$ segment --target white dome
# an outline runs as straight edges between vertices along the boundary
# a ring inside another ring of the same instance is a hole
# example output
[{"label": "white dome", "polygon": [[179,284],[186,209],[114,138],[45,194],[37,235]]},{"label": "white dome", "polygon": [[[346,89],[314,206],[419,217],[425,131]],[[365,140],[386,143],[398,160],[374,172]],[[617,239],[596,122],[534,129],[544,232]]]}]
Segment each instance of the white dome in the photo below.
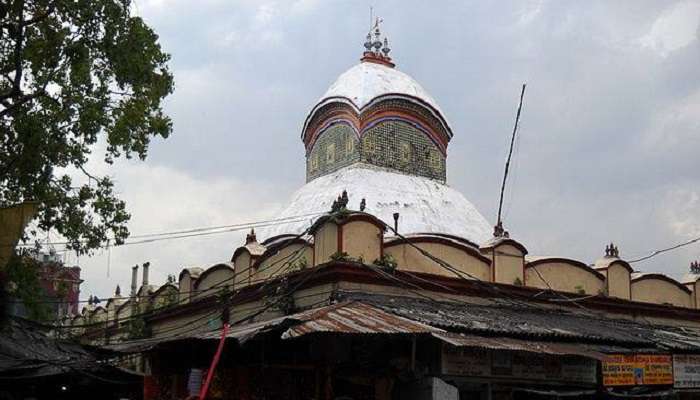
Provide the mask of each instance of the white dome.
[{"label": "white dome", "polygon": [[279,214],[277,218],[288,218],[305,215],[318,214],[305,220],[259,228],[257,237],[264,239],[281,234],[300,233],[311,225],[311,220],[330,210],[333,202],[345,189],[349,197],[348,209],[359,210],[361,199],[366,199],[366,212],[376,216],[386,223],[393,226],[393,212],[400,212],[399,232],[403,234],[416,233],[439,233],[455,235],[479,244],[491,238],[491,228],[487,221],[462,194],[446,185],[427,178],[396,173],[363,164],[355,164],[309,182],[299,189],[292,197],[290,205]]},{"label": "white dome", "polygon": [[394,68],[371,62],[363,62],[354,66],[339,76],[322,97],[319,103],[331,97],[343,97],[352,101],[357,108],[361,109],[377,97],[389,94],[401,94],[415,97],[425,102],[442,114],[436,102],[425,90],[421,85],[408,75]]}]

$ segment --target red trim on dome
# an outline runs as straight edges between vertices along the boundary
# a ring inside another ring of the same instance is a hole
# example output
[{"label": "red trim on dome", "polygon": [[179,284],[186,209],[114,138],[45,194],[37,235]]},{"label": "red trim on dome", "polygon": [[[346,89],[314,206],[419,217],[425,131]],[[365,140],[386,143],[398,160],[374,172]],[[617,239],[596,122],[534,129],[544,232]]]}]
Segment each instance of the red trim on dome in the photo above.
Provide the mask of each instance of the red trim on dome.
[{"label": "red trim on dome", "polygon": [[367,51],[363,53],[363,57],[361,58],[361,62],[367,62],[374,63],[387,66],[391,68],[395,68],[395,63],[393,63],[391,57],[385,56],[371,52]]},{"label": "red trim on dome", "polygon": [[430,123],[424,119],[412,114],[399,110],[383,110],[370,113],[357,115],[352,109],[344,108],[329,114],[322,120],[307,129],[306,134],[305,146],[307,153],[312,149],[318,138],[325,130],[338,123],[344,123],[350,125],[355,132],[359,140],[363,136],[365,131],[375,125],[380,120],[392,119],[406,122],[411,124],[424,133],[432,142],[436,144],[442,155],[446,157],[446,150],[449,139],[443,134],[432,129]]}]

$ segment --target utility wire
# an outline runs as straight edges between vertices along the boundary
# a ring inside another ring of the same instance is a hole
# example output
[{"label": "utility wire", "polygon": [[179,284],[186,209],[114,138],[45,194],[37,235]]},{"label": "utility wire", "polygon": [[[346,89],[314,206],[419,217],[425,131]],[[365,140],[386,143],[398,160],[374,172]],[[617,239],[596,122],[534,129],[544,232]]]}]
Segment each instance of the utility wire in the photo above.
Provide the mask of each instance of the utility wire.
[{"label": "utility wire", "polygon": [[523,99],[526,87],[526,84],[523,84],[518,108],[511,138],[509,151],[504,171],[503,179],[500,191],[499,203],[497,221],[496,226],[498,230],[502,229],[502,210],[504,195],[505,187],[512,155],[515,140],[522,107]]},{"label": "utility wire", "polygon": [[681,248],[700,241],[700,237],[698,237],[688,241],[663,249],[657,250],[646,256],[632,260],[626,261],[629,263],[635,263],[647,260],[656,256],[660,254]]}]

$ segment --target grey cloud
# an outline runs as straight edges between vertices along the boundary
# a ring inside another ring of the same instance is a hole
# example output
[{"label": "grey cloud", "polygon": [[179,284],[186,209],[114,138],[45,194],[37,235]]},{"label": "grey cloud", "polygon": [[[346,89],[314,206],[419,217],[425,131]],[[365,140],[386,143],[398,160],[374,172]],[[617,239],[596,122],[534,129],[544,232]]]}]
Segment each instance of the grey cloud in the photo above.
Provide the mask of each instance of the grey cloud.
[{"label": "grey cloud", "polygon": [[[413,76],[436,98],[454,126],[455,136],[449,148],[449,183],[467,195],[490,221],[495,218],[498,190],[521,82],[529,83],[513,175],[507,199],[507,227],[535,253],[548,253],[594,261],[610,239],[619,242],[623,255],[635,255],[688,239],[690,229],[677,230],[679,217],[697,225],[700,206],[687,200],[700,190],[697,151],[699,147],[700,43],[697,35],[685,46],[663,54],[641,42],[661,16],[679,3],[649,1],[607,2],[426,2],[394,0],[375,5],[376,14],[381,15],[399,68]],[[166,106],[176,125],[172,138],[154,144],[146,165],[171,169],[201,182],[221,184],[228,179],[252,183],[246,190],[263,190],[275,204],[283,202],[304,180],[304,152],[298,133],[310,107],[339,74],[358,61],[367,27],[369,2],[320,1],[303,8],[290,2],[205,2],[194,8],[189,1],[164,2],[161,6],[147,1],[139,11],[160,35],[164,48],[172,54],[177,90]],[[693,258],[700,258],[700,248],[696,245],[637,266],[641,269],[661,271],[679,277]],[[188,256],[208,261],[228,257],[235,244],[231,241],[197,241],[201,246],[188,247]],[[228,204],[216,204],[218,218],[225,219],[227,206],[234,210],[225,224],[259,210],[233,192]],[[160,257],[165,252],[183,251],[175,244],[143,248],[142,257]],[[666,135],[678,139],[659,145],[653,139]],[[123,193],[132,190],[130,182],[122,180]],[[174,263],[167,271],[176,272],[181,265]],[[149,228],[147,219],[138,226]],[[168,229],[164,225],[147,230]]]}]

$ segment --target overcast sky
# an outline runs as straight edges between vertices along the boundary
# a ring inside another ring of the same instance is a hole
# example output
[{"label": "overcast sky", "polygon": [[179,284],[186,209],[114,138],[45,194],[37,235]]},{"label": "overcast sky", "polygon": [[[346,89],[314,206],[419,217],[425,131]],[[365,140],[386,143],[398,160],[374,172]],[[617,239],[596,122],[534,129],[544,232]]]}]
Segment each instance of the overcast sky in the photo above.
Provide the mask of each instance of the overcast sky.
[{"label": "overcast sky", "polygon": [[[438,102],[452,124],[454,137],[448,148],[448,183],[462,192],[492,224],[496,214],[501,175],[521,83],[528,85],[505,207],[505,227],[535,255],[554,255],[574,258],[589,263],[602,256],[606,242],[615,241],[623,257],[633,258],[700,235],[700,1],[637,1],[427,2],[411,1],[300,1],[135,0],[135,9],[160,36],[162,47],[171,54],[176,89],[164,106],[175,123],[172,137],[153,142],[147,162],[122,162],[109,170],[132,214],[132,235],[270,219],[304,181],[304,150],[298,135],[307,112],[339,74],[358,62],[369,23],[369,5],[382,17],[398,68],[416,78]],[[151,283],[161,284],[184,266],[207,266],[229,259],[244,233],[226,234],[127,246],[68,261],[81,264],[85,281],[81,297],[111,295],[117,282],[128,293],[131,265],[151,261]],[[700,259],[700,243],[633,266],[638,270],[662,272],[680,279],[692,259]]]}]

